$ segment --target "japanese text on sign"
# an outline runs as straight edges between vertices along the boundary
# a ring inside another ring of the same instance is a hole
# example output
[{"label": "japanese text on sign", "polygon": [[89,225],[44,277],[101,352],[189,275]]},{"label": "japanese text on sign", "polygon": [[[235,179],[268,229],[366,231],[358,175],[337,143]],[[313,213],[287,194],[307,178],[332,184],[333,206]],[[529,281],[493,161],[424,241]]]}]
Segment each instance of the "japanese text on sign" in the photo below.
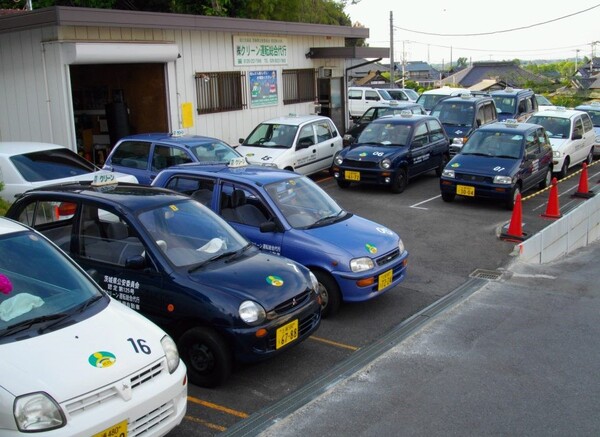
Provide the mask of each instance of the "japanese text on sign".
[{"label": "japanese text on sign", "polygon": [[287,64],[287,38],[255,37],[233,36],[234,60],[234,65],[238,66],[265,65],[283,65]]}]

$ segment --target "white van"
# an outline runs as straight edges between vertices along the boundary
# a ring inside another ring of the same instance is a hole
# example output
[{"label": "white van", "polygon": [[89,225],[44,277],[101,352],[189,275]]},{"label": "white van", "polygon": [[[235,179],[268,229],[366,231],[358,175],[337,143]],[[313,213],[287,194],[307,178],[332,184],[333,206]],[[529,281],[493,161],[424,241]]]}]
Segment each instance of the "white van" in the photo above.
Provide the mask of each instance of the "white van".
[{"label": "white van", "polygon": [[386,89],[365,87],[348,87],[348,107],[350,118],[358,118],[369,108],[374,105],[382,103],[388,103],[394,100],[393,98]]},{"label": "white van", "polygon": [[443,87],[426,91],[421,94],[417,100],[417,103],[421,104],[429,115],[432,108],[441,100],[445,98],[454,96],[458,96],[465,93],[469,93],[469,90],[462,88],[456,88],[447,86],[443,86]]},{"label": "white van", "polygon": [[186,367],[180,359],[175,343],[165,332],[133,310],[111,298],[80,268],[56,246],[39,233],[7,218],[0,218],[0,374],[0,406],[0,436],[11,437],[30,435],[82,437],[115,436],[163,436],[180,423],[186,413],[187,391]]},{"label": "white van", "polygon": [[239,138],[240,145],[236,149],[251,164],[267,166],[294,171],[301,174],[307,175],[328,169],[332,166],[334,156],[343,146],[343,140],[336,127],[330,118],[316,115],[292,116],[281,117],[265,121],[256,126],[246,139]]}]

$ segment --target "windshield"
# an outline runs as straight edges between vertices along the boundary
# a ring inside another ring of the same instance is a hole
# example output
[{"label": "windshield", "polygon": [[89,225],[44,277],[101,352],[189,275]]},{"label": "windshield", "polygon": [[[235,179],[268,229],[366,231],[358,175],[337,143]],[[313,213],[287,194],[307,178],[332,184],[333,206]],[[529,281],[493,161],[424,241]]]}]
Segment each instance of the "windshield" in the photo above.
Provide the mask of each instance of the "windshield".
[{"label": "windshield", "polygon": [[499,114],[516,114],[516,98],[511,96],[492,96],[496,105],[498,115]]},{"label": "windshield", "polygon": [[421,94],[417,100],[417,103],[421,104],[427,111],[431,111],[432,108],[441,100],[449,96],[445,94]]},{"label": "windshield", "polygon": [[216,142],[201,144],[191,148],[192,152],[199,162],[228,162],[235,158],[240,157],[240,154],[236,152],[233,148],[222,142],[214,141]]},{"label": "windshield", "polygon": [[298,126],[294,125],[276,124],[270,124],[262,123],[256,127],[246,140],[244,145],[256,147],[279,148],[290,148],[293,146],[297,131],[298,131]]},{"label": "windshield", "polygon": [[172,264],[178,267],[195,265],[211,261],[222,255],[235,254],[250,243],[222,219],[210,210],[194,200],[184,200],[173,204],[169,204],[139,213],[139,219],[143,226],[154,239],[158,247]]},{"label": "windshield", "polygon": [[539,115],[535,115],[530,117],[527,122],[529,123],[542,125],[545,129],[547,133],[549,138],[564,139],[569,138],[570,128],[570,120],[566,118],[552,117]]},{"label": "windshield", "polygon": [[72,314],[78,313],[88,305],[104,296],[91,280],[86,276],[65,256],[49,242],[33,232],[27,231],[0,236],[0,342],[14,341],[13,334],[19,333],[19,339],[26,333],[33,336],[41,334],[50,325],[69,319]]},{"label": "windshield", "polygon": [[474,155],[517,159],[521,157],[523,146],[523,135],[506,132],[492,132],[479,130],[474,132],[462,148],[460,154],[463,155]]},{"label": "windshield", "polygon": [[267,192],[291,226],[295,228],[306,228],[333,223],[342,219],[349,215],[324,191],[315,183],[311,179],[304,177],[300,177],[272,183],[265,186]]},{"label": "windshield", "polygon": [[419,94],[415,91],[411,89],[404,89],[404,91],[409,97],[411,99],[415,101],[419,98]]},{"label": "windshield", "polygon": [[29,182],[38,182],[71,177],[89,173],[97,170],[94,165],[69,149],[63,148],[49,150],[12,156],[10,159],[24,179]]},{"label": "windshield", "polygon": [[535,96],[538,106],[553,106],[552,102],[548,100],[545,96],[537,94]]},{"label": "windshield", "polygon": [[474,105],[470,102],[455,102],[443,101],[434,107],[431,114],[439,119],[442,124],[450,126],[457,126],[472,127],[474,120]]},{"label": "windshield", "polygon": [[594,126],[596,127],[600,127],[600,110],[592,110],[586,109],[585,112],[587,112],[591,118]]},{"label": "windshield", "polygon": [[393,123],[380,123],[378,122],[369,124],[363,131],[358,138],[357,143],[374,143],[386,146],[407,146],[411,137],[412,125]]}]

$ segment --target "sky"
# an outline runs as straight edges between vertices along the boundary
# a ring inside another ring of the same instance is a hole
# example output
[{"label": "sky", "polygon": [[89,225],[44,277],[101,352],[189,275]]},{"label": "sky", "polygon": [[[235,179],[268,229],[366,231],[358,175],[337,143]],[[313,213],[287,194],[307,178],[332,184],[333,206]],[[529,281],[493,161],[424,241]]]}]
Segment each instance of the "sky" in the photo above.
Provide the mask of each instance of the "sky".
[{"label": "sky", "polygon": [[496,61],[517,59],[524,60],[557,60],[590,58],[594,49],[594,56],[600,57],[600,2],[596,0],[551,1],[535,0],[470,1],[464,0],[422,0],[418,2],[394,0],[348,0],[345,10],[354,24],[358,22],[371,31],[366,43],[372,47],[390,47],[390,23],[393,22],[394,62],[424,61],[434,64],[446,65],[462,57],[467,58],[467,62]]}]

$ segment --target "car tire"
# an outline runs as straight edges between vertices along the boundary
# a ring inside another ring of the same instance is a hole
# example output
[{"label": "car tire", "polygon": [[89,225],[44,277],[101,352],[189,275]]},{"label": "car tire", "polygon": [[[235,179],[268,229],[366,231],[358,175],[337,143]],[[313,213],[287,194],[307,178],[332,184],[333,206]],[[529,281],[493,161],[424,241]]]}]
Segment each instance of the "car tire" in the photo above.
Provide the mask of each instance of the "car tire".
[{"label": "car tire", "polygon": [[593,163],[594,156],[593,151],[594,150],[593,147],[590,150],[590,151],[585,160],[585,161],[588,167],[590,165]]},{"label": "car tire", "polygon": [[338,284],[336,282],[328,273],[318,270],[312,270],[319,284],[319,292],[321,299],[321,316],[324,318],[331,316],[337,313],[341,304],[341,295]]},{"label": "car tire", "polygon": [[441,195],[443,201],[446,202],[453,202],[455,198],[456,195],[454,193],[442,192]]},{"label": "car tire", "polygon": [[449,157],[447,154],[443,154],[441,163],[440,164],[436,169],[435,171],[437,176],[440,177],[441,177],[442,174],[444,169],[449,161]]},{"label": "car tire", "polygon": [[545,188],[549,186],[551,184],[552,178],[552,172],[551,168],[548,168],[545,176],[539,183],[538,187],[540,190]]},{"label": "car tire", "polygon": [[399,168],[392,182],[391,187],[391,191],[398,194],[403,192],[408,184],[408,176],[406,168]]},{"label": "car tire", "polygon": [[344,189],[349,188],[351,183],[347,181],[338,179],[336,179],[337,185],[340,187],[338,188]]},{"label": "car tire", "polygon": [[178,349],[181,357],[187,367],[187,373],[191,383],[203,387],[209,388],[218,386],[225,382],[231,373],[233,362],[232,355],[229,347],[218,333],[213,330],[208,328],[197,327],[188,330],[180,338],[178,344]]},{"label": "car tire", "polygon": [[566,157],[560,170],[557,174],[558,179],[562,179],[567,176],[569,164],[569,159],[570,158]]},{"label": "car tire", "polygon": [[511,197],[510,199],[506,201],[505,205],[506,209],[513,211],[514,207],[516,201],[517,195],[521,193],[521,188],[519,184],[516,184],[513,188],[511,192]]}]

